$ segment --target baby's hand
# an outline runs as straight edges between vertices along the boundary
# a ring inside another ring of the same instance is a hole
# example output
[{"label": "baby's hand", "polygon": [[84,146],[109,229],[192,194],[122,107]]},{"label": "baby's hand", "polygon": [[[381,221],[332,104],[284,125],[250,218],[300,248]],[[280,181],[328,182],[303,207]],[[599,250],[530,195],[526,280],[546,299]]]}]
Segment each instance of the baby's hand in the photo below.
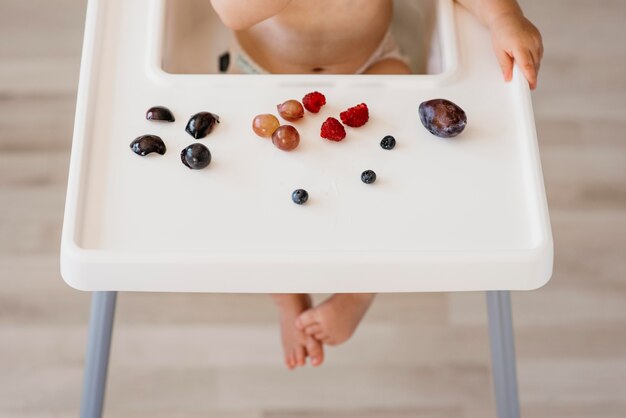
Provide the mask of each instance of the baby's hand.
[{"label": "baby's hand", "polygon": [[544,49],[541,36],[538,30],[531,22],[521,15],[514,14],[510,14],[498,18],[491,22],[490,27],[494,49],[502,70],[505,80],[509,82],[512,78],[513,63],[517,63],[527,79],[531,89],[535,89],[537,85],[537,78]]}]

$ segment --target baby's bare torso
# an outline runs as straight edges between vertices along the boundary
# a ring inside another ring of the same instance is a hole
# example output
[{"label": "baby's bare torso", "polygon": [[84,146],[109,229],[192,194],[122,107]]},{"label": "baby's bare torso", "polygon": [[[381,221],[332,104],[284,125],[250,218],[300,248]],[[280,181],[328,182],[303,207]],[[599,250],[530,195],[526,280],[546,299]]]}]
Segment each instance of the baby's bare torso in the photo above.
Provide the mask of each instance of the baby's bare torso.
[{"label": "baby's bare torso", "polygon": [[392,15],[392,0],[294,0],[278,14],[247,29],[236,33],[238,39],[245,51],[260,65],[271,73],[353,73],[361,67],[378,47],[388,29]]}]

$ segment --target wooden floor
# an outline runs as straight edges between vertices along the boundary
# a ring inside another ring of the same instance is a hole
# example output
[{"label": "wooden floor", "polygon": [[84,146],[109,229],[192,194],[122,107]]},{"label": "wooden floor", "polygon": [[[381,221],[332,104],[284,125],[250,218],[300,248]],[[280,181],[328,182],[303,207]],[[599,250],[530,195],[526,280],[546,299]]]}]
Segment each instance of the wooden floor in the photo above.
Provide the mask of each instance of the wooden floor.
[{"label": "wooden floor", "polygon": [[[483,294],[381,295],[359,332],[349,344],[329,351],[327,364],[319,370],[283,371],[274,314],[267,297],[246,295],[120,294],[106,408],[108,417],[339,418],[494,417]],[[626,25],[626,2],[615,0],[524,0],[523,5],[545,34],[546,56],[534,101],[556,246],[555,274],[551,282],[539,291],[513,294],[522,410],[525,417],[545,418],[626,417],[626,124]],[[0,13],[0,418],[77,417],[90,295],[69,289],[59,275],[58,251],[85,7],[83,0],[1,0]]]}]

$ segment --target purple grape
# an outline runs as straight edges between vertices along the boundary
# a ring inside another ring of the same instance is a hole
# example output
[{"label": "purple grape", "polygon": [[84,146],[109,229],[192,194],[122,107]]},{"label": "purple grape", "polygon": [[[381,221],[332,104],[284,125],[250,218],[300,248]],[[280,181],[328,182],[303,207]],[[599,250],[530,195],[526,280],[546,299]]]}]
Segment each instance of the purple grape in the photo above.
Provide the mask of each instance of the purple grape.
[{"label": "purple grape", "polygon": [[184,165],[191,169],[202,169],[206,167],[210,164],[211,160],[211,154],[207,147],[200,143],[196,143],[184,148],[181,152],[181,160]]}]

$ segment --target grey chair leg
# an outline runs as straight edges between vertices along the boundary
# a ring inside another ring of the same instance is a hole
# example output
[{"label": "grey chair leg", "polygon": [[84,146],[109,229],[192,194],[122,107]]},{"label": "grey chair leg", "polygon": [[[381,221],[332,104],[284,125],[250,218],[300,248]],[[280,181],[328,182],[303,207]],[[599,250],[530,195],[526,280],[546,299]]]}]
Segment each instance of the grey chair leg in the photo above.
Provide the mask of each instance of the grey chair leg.
[{"label": "grey chair leg", "polygon": [[520,418],[520,413],[516,369],[516,364],[510,295],[509,291],[486,291],[492,362],[493,378],[498,418]]},{"label": "grey chair leg", "polygon": [[117,292],[93,292],[92,300],[88,339],[80,413],[80,418],[100,418],[102,414],[112,334]]}]

